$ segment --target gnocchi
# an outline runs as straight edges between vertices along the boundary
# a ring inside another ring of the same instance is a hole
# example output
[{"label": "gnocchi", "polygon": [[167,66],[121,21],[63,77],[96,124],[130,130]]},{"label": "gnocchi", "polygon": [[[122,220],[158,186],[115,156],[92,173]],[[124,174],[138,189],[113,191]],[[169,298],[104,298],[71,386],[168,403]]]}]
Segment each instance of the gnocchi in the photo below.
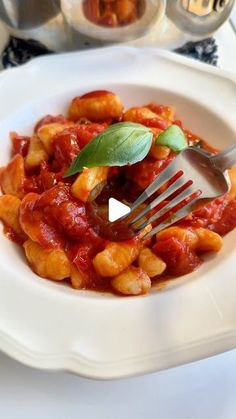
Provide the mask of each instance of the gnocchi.
[{"label": "gnocchi", "polygon": [[111,119],[118,119],[122,116],[123,106],[118,96],[108,91],[95,91],[73,99],[69,109],[69,118],[73,121],[77,121],[83,117],[87,118],[92,121],[96,122],[100,122]]},{"label": "gnocchi", "polygon": [[166,159],[169,155],[171,151],[167,146],[159,145],[160,144],[156,145],[155,142],[155,138],[150,149],[149,154],[150,156],[158,160],[162,160]]},{"label": "gnocchi", "polygon": [[71,264],[71,269],[70,276],[72,287],[76,289],[81,289],[86,288],[86,283],[84,279],[80,273],[79,271],[74,264]]},{"label": "gnocchi", "polygon": [[150,290],[151,286],[151,281],[149,277],[146,272],[144,272],[141,268],[137,268],[133,266],[130,266],[124,271],[119,275],[113,278],[111,282],[112,287],[118,292],[125,295],[139,295],[146,294]]},{"label": "gnocchi", "polygon": [[160,240],[166,239],[173,236],[177,238],[180,242],[184,242],[185,243],[192,249],[196,248],[198,242],[198,238],[196,234],[193,230],[189,228],[185,228],[177,226],[173,226],[168,228],[161,231],[156,235],[157,241]]},{"label": "gnocchi", "polygon": [[49,155],[46,150],[43,144],[40,140],[38,136],[34,135],[31,139],[28,152],[25,158],[25,168],[28,170],[33,169],[39,167],[42,162],[47,161],[48,161],[49,157]]},{"label": "gnocchi", "polygon": [[19,222],[19,213],[21,202],[19,198],[13,195],[6,195],[8,194],[0,196],[0,218],[3,222],[5,224],[12,229],[14,233],[15,233],[20,237],[25,237],[25,236]]},{"label": "gnocchi", "polygon": [[49,155],[52,155],[53,153],[52,143],[55,136],[57,134],[64,131],[65,129],[70,127],[74,125],[72,122],[70,122],[62,124],[54,122],[55,123],[52,123],[46,124],[39,128],[37,132],[38,137],[42,143],[45,149]]},{"label": "gnocchi", "polygon": [[151,278],[160,275],[165,271],[166,267],[166,263],[159,257],[154,253],[147,247],[142,249],[139,255],[138,259],[139,267]]},{"label": "gnocchi", "polygon": [[24,194],[24,183],[25,179],[24,160],[20,154],[16,154],[7,166],[3,169],[1,174],[0,181],[2,191],[6,194],[13,195],[19,198],[22,198]]},{"label": "gnocchi", "polygon": [[102,184],[107,178],[109,168],[107,167],[96,167],[94,168],[84,168],[83,172],[80,174],[72,185],[71,190],[72,195],[77,198],[84,202],[86,202],[89,198],[91,193],[97,185]]},{"label": "gnocchi", "polygon": [[164,230],[163,230],[157,234],[157,240],[164,239],[175,236],[180,241],[186,243],[192,250],[208,252],[206,251],[213,251],[217,252],[222,248],[223,241],[220,235],[208,229],[204,228],[192,228],[174,227],[170,227]]},{"label": "gnocchi", "polygon": [[30,265],[34,272],[38,274],[39,276],[57,281],[60,281],[66,278],[70,277],[71,272],[71,268],[70,263],[66,254],[63,249],[50,249],[44,248],[37,243],[29,239],[23,245],[25,251],[26,257]]},{"label": "gnocchi", "polygon": [[149,109],[145,107],[135,107],[131,108],[125,112],[123,117],[124,121],[129,121],[133,122],[142,123],[143,120],[152,119],[156,118],[157,117],[156,113],[153,112]]},{"label": "gnocchi", "polygon": [[[112,291],[117,294],[134,296],[148,293],[153,282],[185,275],[197,269],[202,262],[201,255],[206,252],[219,252],[223,244],[222,236],[236,227],[236,168],[229,169],[228,174],[231,181],[231,190],[223,196],[209,202],[203,201],[186,217],[158,233],[155,238],[146,234],[156,227],[157,220],[135,232],[123,219],[113,223],[109,222],[110,198],[117,200],[134,209],[132,213],[134,217],[146,206],[142,203],[138,209],[133,204],[144,190],[152,183],[176,156],[172,139],[163,145],[155,143],[158,135],[172,125],[177,125],[182,129],[189,146],[195,145],[215,154],[215,149],[185,128],[180,120],[176,120],[175,109],[169,106],[152,103],[125,109],[119,97],[112,92],[101,90],[87,93],[73,99],[69,105],[68,115],[46,115],[36,123],[31,136],[10,132],[11,159],[5,167],[0,168],[0,183],[2,194],[0,198],[0,220],[4,223],[4,233],[23,247],[28,264],[37,275],[56,281],[66,280],[76,290],[86,289]],[[112,22],[129,19],[134,9],[134,0],[107,2],[113,10]],[[153,133],[152,145],[144,149],[143,144],[134,144],[142,131]],[[127,121],[144,125],[145,129],[133,133],[134,124],[123,123]],[[138,227],[147,219],[144,215],[134,226]],[[168,187],[167,183],[157,190],[157,195]],[[118,122],[117,128],[106,130]],[[118,131],[122,125],[121,136]],[[139,152],[146,156],[141,158]],[[114,160],[114,150],[117,154]]]},{"label": "gnocchi", "polygon": [[228,194],[231,201],[232,200],[236,198],[236,169],[235,167],[228,170],[228,174],[230,179],[231,184],[231,188]]},{"label": "gnocchi", "polygon": [[98,274],[104,277],[112,277],[118,275],[128,267],[137,257],[139,253],[140,249],[140,245],[138,242],[130,243],[112,243],[112,242],[107,245],[103,251],[97,254],[93,260],[93,264],[95,269]]}]

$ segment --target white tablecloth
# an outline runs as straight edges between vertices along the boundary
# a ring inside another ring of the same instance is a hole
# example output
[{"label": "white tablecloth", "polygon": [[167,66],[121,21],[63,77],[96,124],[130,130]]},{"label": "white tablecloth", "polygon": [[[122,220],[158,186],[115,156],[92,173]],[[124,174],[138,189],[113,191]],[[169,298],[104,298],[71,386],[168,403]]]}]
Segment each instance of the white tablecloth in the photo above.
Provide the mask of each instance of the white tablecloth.
[{"label": "white tablecloth", "polygon": [[[236,419],[236,350],[204,360],[147,376],[116,381],[90,381],[67,373],[38,371],[24,366],[12,360],[3,354],[0,354],[0,419],[69,419],[75,417],[81,419],[145,419]],[[219,65],[227,70],[236,72],[236,37],[230,24],[226,23],[221,29],[216,36],[219,47]]]},{"label": "white tablecloth", "polygon": [[5,419],[69,419],[73,418],[84,419],[188,419],[236,419],[236,350],[221,355],[166,371],[141,377],[115,381],[92,381],[65,373],[37,371],[21,365],[3,355],[0,356],[0,418]]}]

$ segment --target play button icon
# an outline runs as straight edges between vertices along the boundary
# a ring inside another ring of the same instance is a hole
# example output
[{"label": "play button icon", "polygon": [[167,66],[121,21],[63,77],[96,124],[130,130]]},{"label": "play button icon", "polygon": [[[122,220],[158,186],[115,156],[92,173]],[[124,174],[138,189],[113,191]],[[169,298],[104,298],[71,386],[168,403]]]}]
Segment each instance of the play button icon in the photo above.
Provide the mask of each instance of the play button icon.
[{"label": "play button icon", "polygon": [[[119,242],[133,239],[137,234],[136,230],[129,224],[129,220],[128,218],[131,211],[132,201],[131,199],[130,207],[122,202],[127,202],[127,196],[130,197],[127,193],[123,198],[122,194],[122,186],[120,190],[114,186],[112,190],[109,186],[106,190],[105,187],[103,191],[96,199],[88,200],[85,205],[87,219],[90,227],[99,237],[112,242]],[[121,193],[116,194],[117,191]]]},{"label": "play button icon", "polygon": [[129,206],[126,205],[119,201],[114,198],[110,198],[108,202],[108,218],[110,222],[113,222],[126,215],[129,214],[130,210]]}]

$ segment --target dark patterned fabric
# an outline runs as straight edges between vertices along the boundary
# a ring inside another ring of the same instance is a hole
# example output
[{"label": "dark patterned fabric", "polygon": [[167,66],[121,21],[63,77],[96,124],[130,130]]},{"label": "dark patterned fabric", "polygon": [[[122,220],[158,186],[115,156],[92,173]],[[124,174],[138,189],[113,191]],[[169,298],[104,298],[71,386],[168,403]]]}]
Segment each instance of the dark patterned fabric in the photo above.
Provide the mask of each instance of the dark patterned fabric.
[{"label": "dark patterned fabric", "polygon": [[14,37],[10,37],[9,41],[3,52],[2,57],[2,64],[4,68],[14,67],[25,63],[34,57],[51,53],[53,52],[46,48],[44,45],[37,41],[29,39],[30,40],[25,40],[18,38]]},{"label": "dark patterned fabric", "polygon": [[218,47],[214,38],[208,38],[197,42],[189,42],[182,46],[182,47],[175,49],[175,52],[179,53],[192,58],[197,59],[203,62],[217,66],[218,57],[217,53]]},{"label": "dark patterned fabric", "polygon": [[[2,63],[4,68],[14,67],[25,63],[34,57],[46,54],[53,53],[53,51],[47,49],[44,45],[37,41],[29,39],[30,40],[25,40],[18,38],[14,37],[10,37],[9,41],[3,52],[2,57]],[[208,38],[201,41],[193,42],[189,42],[179,48],[175,49],[175,52],[192,58],[197,59],[208,64],[217,65],[217,58],[218,60],[217,51],[218,47],[217,46],[214,38]]]}]

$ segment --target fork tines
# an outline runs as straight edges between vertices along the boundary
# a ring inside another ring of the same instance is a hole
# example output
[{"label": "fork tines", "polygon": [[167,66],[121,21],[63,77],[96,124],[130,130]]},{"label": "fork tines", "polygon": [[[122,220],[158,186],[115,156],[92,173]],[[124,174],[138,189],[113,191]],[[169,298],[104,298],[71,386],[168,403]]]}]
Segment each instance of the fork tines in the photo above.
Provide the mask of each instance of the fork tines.
[{"label": "fork tines", "polygon": [[[137,233],[144,229],[148,225],[155,222],[154,227],[151,231],[144,236],[146,238],[150,237],[159,231],[169,226],[187,215],[191,210],[193,203],[198,199],[202,192],[200,189],[195,189],[193,180],[187,177],[183,170],[176,171],[177,165],[172,162],[148,187],[132,205],[130,213],[125,217],[132,228]],[[146,203],[145,207],[142,205]]]}]

